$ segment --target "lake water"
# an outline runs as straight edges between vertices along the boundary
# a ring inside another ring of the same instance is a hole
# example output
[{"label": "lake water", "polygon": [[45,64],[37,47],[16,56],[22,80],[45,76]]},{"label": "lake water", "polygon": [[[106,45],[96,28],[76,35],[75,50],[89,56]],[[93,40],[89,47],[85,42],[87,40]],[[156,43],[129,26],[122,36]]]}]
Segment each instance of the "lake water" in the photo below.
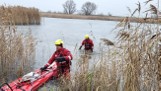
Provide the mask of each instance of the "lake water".
[{"label": "lake water", "polygon": [[[48,61],[48,60],[51,56],[54,53],[55,49],[54,41],[58,39],[62,39],[64,42],[64,47],[70,50],[73,55],[73,58],[75,58],[71,61],[74,63],[77,59],[79,51],[78,50],[79,46],[80,46],[85,34],[89,34],[94,43],[94,54],[97,55],[99,54],[100,42],[101,42],[100,38],[106,38],[113,41],[114,40],[116,36],[115,32],[112,31],[116,25],[117,23],[118,22],[108,21],[90,20],[86,20],[68,19],[49,18],[42,18],[42,22],[41,25],[22,26],[19,26],[17,30],[25,34],[31,31],[31,32],[36,39],[37,43],[36,48],[36,60],[34,66],[34,68],[39,68],[45,65]],[[75,65],[73,64],[72,69],[74,69]],[[94,57],[93,59],[95,59]]]}]

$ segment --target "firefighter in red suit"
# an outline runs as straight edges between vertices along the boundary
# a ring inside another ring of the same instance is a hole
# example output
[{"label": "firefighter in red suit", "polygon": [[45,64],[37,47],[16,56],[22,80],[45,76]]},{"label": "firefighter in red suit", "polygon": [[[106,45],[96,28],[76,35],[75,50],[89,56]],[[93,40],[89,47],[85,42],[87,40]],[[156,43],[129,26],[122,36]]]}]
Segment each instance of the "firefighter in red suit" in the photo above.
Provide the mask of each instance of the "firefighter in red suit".
[{"label": "firefighter in red suit", "polygon": [[79,48],[80,51],[83,45],[85,50],[85,51],[89,51],[88,50],[92,52],[93,52],[93,49],[94,45],[92,40],[90,39],[88,33],[87,35],[86,33],[85,38],[82,43],[82,44]]},{"label": "firefighter in red suit", "polygon": [[62,75],[65,76],[65,77],[70,79],[70,68],[72,57],[72,55],[68,49],[64,48],[63,47],[63,41],[60,39],[59,39],[55,41],[56,51],[55,52],[49,60],[48,62],[44,67],[40,68],[42,71],[44,70],[55,61],[59,63],[60,65],[59,70],[60,70]]}]

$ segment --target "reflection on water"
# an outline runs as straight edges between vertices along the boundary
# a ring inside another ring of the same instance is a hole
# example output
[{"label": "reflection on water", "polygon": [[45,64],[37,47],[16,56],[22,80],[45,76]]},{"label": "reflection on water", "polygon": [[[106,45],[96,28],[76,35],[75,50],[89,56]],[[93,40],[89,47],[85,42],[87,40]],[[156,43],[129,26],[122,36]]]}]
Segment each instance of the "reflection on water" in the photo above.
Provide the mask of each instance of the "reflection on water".
[{"label": "reflection on water", "polygon": [[[85,34],[89,34],[91,39],[93,39],[94,45],[94,53],[91,55],[99,55],[100,43],[100,38],[106,38],[112,40],[114,40],[115,35],[113,31],[112,33],[112,30],[115,26],[117,22],[106,21],[92,20],[83,20],[69,19],[65,19],[47,18],[42,18],[42,23],[41,25],[25,26],[18,26],[18,30],[24,34],[28,33],[30,31],[36,39],[37,43],[36,48],[36,61],[34,66],[35,68],[39,68],[46,64],[48,60],[54,52],[55,50],[54,41],[58,39],[62,39],[64,42],[64,47],[70,50],[73,55],[74,59],[71,61],[73,62],[72,68],[74,71],[74,65],[76,61],[79,57],[80,52],[79,54],[78,47],[80,46]],[[95,60],[96,60],[98,56],[95,56],[95,58],[91,58],[90,60],[94,59]]]}]

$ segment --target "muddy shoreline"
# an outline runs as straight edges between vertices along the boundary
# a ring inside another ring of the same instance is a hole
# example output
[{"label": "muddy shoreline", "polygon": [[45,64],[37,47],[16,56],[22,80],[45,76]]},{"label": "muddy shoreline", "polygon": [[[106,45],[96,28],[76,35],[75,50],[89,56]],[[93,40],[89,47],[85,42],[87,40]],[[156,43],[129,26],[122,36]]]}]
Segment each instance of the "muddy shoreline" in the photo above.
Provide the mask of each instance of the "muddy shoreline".
[{"label": "muddy shoreline", "polygon": [[129,17],[115,16],[111,16],[97,15],[88,16],[82,15],[75,15],[71,14],[73,15],[64,14],[50,13],[45,12],[41,12],[40,15],[42,17],[58,18],[69,19],[75,19],[90,20],[96,20],[111,21],[122,21],[126,22],[127,21],[131,22],[146,23],[160,23],[161,25],[161,18],[157,19],[159,20],[152,18],[143,18]]}]

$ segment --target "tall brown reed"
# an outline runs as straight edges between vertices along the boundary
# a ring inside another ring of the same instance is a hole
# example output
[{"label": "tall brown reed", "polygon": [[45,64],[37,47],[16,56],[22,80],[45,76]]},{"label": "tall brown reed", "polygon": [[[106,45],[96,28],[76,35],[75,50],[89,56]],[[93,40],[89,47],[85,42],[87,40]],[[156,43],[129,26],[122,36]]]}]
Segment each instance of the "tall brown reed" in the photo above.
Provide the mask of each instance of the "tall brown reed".
[{"label": "tall brown reed", "polygon": [[[159,91],[159,87],[158,72],[160,67],[158,63],[159,63],[159,59],[158,61],[159,55],[158,44],[160,41],[161,36],[160,35],[160,31],[158,31],[157,26],[156,24],[137,23],[132,26],[134,27],[128,27],[128,24],[132,25],[129,23],[123,23],[126,25],[121,30],[119,33],[118,38],[119,40],[118,45],[119,43],[123,51],[120,51],[122,55],[122,60],[124,64],[125,67],[122,75],[123,75],[124,84],[123,87],[124,91],[153,91],[151,90]],[[151,7],[150,11],[154,13],[155,11],[156,13],[156,8],[155,10],[153,5],[153,8]],[[140,8],[135,9],[140,13]],[[135,12],[131,15],[133,16],[134,15],[136,11],[133,11]],[[152,19],[151,19],[152,21],[154,20]],[[131,20],[127,21],[128,22]]]},{"label": "tall brown reed", "polygon": [[32,66],[34,61],[35,47],[34,39],[32,35],[30,34],[26,37],[25,37],[21,34],[16,31],[16,29],[15,25],[13,16],[7,8],[1,7],[0,18],[0,78],[0,83],[7,82],[8,82],[15,79],[20,76],[21,76],[27,72],[31,71]]},{"label": "tall brown reed", "polygon": [[[12,15],[12,17],[9,17],[15,22],[10,21],[13,23],[17,25],[23,25],[36,24],[40,24],[40,22],[41,18],[40,20],[39,10],[35,8],[28,8],[20,6],[0,6],[0,12],[2,13],[4,10],[8,12],[8,14]],[[4,14],[0,14],[0,17],[4,16],[2,15]]]}]

